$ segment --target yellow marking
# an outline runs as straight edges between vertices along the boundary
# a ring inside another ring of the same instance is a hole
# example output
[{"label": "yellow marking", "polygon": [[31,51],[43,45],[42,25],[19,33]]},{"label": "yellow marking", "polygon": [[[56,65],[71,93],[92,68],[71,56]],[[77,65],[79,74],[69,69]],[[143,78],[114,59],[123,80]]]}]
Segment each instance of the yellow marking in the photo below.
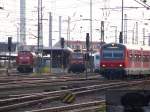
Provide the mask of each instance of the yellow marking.
[{"label": "yellow marking", "polygon": [[75,99],[75,95],[72,95],[68,100],[67,102],[70,103]]},{"label": "yellow marking", "polygon": [[66,96],[65,94],[65,98],[64,96],[63,102],[67,102],[65,101],[71,96],[73,95],[69,93],[68,92]]}]

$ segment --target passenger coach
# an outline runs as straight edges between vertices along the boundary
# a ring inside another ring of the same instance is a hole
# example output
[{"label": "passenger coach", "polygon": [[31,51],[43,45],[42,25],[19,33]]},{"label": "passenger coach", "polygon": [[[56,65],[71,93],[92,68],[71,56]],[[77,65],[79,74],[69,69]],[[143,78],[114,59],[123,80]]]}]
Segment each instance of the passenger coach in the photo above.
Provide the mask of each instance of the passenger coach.
[{"label": "passenger coach", "polygon": [[100,54],[101,53],[97,52],[93,54],[92,55],[92,60],[94,72],[99,73],[100,69],[99,62],[100,64]]},{"label": "passenger coach", "polygon": [[150,47],[148,46],[139,46],[127,45],[115,43],[107,43],[109,44],[104,44],[101,48],[100,53],[101,57],[100,66],[100,72],[104,77],[109,78],[123,78],[129,76],[141,75],[139,76],[149,75],[150,73]]}]

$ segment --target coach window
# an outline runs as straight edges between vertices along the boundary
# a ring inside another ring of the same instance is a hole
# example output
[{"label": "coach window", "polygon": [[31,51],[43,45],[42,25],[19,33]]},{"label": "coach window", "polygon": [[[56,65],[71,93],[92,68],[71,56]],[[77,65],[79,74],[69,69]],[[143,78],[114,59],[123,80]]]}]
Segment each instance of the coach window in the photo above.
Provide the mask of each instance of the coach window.
[{"label": "coach window", "polygon": [[100,58],[100,56],[98,55],[96,55],[96,60],[99,60]]}]

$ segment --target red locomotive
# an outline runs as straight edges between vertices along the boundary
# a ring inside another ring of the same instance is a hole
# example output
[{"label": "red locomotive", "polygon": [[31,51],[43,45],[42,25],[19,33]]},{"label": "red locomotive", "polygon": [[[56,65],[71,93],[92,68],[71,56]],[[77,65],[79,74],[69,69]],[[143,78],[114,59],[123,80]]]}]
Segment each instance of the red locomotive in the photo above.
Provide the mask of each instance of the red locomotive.
[{"label": "red locomotive", "polygon": [[34,60],[35,62],[35,55],[32,55],[34,54],[29,51],[19,51],[17,57],[16,58],[17,70],[20,72],[24,72],[22,73],[27,72],[33,72],[34,62],[35,64]]},{"label": "red locomotive", "polygon": [[130,76],[140,76],[149,75],[150,73],[150,47],[142,46],[134,46],[121,44],[115,43],[107,43],[109,44],[104,44],[101,48],[100,52],[101,56],[100,67],[101,67],[100,72],[104,77],[113,79],[114,78],[122,78]]},{"label": "red locomotive", "polygon": [[81,73],[85,71],[85,68],[84,57],[83,53],[79,52],[76,52],[72,53],[70,57],[70,61],[69,65],[68,72],[74,72],[72,73],[80,72],[81,72]]}]

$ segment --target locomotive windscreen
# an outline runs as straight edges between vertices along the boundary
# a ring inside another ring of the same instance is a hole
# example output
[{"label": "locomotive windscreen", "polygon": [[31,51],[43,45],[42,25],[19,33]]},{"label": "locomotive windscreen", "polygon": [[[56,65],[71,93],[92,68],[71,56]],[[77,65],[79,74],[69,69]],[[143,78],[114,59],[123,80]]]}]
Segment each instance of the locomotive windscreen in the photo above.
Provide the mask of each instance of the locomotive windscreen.
[{"label": "locomotive windscreen", "polygon": [[31,52],[29,51],[19,51],[18,55],[19,54],[22,55],[27,54],[31,54]]},{"label": "locomotive windscreen", "polygon": [[123,59],[124,57],[124,47],[123,46],[119,46],[115,45],[116,46],[108,45],[110,46],[106,46],[102,48],[102,58],[105,59]]},{"label": "locomotive windscreen", "polygon": [[73,53],[72,55],[72,59],[83,59],[83,54],[81,53]]}]

